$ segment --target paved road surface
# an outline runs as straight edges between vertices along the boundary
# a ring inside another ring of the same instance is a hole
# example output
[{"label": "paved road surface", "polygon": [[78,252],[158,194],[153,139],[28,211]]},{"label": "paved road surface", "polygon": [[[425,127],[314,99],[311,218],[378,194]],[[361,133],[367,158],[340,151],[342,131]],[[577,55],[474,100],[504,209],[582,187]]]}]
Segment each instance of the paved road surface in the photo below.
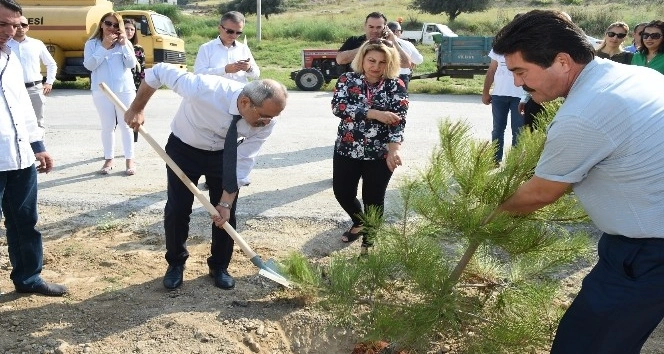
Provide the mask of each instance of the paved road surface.
[{"label": "paved road surface", "polygon": [[[252,175],[252,184],[242,189],[239,213],[250,216],[282,217],[344,218],[343,212],[336,203],[331,190],[331,158],[338,120],[330,111],[331,92],[291,92],[288,103],[273,134],[263,148]],[[165,198],[166,179],[164,163],[144,140],[139,139],[136,159],[137,175],[130,177],[124,176],[124,162],[119,134],[116,138],[116,167],[109,176],[98,175],[103,162],[101,142],[99,137],[100,123],[89,92],[77,90],[55,90],[47,102],[46,123],[48,127],[46,141],[48,150],[55,157],[57,166],[54,172],[40,176],[40,203],[72,203],[119,204],[130,203],[138,207],[162,209]],[[390,186],[390,199],[397,196],[395,190],[401,177],[425,166],[438,139],[437,128],[440,120],[448,117],[454,120],[465,119],[473,124],[473,132],[478,138],[489,139],[491,132],[491,114],[489,106],[482,105],[478,96],[428,95],[412,95],[402,153],[405,164],[397,170]],[[169,123],[182,99],[170,90],[158,90],[146,109],[146,129],[163,147],[170,131]]]}]

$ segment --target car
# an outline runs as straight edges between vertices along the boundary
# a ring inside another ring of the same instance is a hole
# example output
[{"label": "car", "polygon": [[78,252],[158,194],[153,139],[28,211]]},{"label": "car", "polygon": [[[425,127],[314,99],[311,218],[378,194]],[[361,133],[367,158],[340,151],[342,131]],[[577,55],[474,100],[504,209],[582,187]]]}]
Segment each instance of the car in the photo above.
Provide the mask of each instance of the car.
[{"label": "car", "polygon": [[594,48],[597,48],[599,46],[603,43],[603,39],[598,39],[588,35],[586,35],[587,40],[592,44]]}]

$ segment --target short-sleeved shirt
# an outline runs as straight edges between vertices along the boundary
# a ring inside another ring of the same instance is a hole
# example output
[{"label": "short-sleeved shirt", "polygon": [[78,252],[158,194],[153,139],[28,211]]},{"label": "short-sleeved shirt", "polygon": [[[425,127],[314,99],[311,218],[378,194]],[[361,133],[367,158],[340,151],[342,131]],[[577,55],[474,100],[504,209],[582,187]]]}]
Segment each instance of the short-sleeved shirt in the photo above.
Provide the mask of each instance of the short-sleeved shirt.
[{"label": "short-sleeved shirt", "polygon": [[496,61],[498,65],[494,77],[492,95],[514,97],[520,98],[524,95],[524,91],[521,87],[515,86],[514,81],[513,73],[507,68],[504,56],[494,53],[492,49],[488,55],[491,59]]},{"label": "short-sleeved shirt", "polygon": [[[347,39],[338,50],[340,52],[356,49],[358,48],[367,40],[366,35],[361,35],[359,36],[352,36]],[[339,66],[344,68],[338,72],[346,72],[353,71],[349,64],[343,64]]]},{"label": "short-sleeved shirt", "polygon": [[535,172],[536,176],[548,180],[572,184],[574,192],[598,228],[604,232],[635,238],[664,237],[664,130],[664,102],[661,89],[664,85],[664,75],[653,75],[652,70],[636,66],[619,64],[605,59],[598,58],[587,64],[577,78],[564,102],[549,127],[545,147]]}]

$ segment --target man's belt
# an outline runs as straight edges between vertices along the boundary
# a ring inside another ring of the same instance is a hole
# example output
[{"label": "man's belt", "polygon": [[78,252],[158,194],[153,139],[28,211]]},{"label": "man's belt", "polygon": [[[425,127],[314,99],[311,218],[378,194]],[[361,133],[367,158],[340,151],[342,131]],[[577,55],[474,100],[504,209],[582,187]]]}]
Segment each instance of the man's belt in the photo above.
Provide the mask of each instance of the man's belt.
[{"label": "man's belt", "polygon": [[35,86],[42,83],[41,79],[40,81],[37,81],[25,83],[25,87],[28,88]]}]

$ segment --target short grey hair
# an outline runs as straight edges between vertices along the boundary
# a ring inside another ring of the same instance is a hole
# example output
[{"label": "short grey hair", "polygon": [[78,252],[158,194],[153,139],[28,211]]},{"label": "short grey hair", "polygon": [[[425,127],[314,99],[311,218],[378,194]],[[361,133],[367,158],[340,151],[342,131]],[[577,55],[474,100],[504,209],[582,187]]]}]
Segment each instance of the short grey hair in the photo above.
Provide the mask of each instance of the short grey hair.
[{"label": "short grey hair", "polygon": [[253,104],[260,107],[266,100],[273,99],[277,102],[285,106],[286,100],[288,95],[286,87],[281,83],[271,79],[261,79],[252,81],[246,84],[240,94],[248,97]]},{"label": "short grey hair", "polygon": [[243,23],[245,22],[245,18],[243,14],[237,11],[230,11],[224,14],[223,14],[220,20],[220,24],[222,24],[226,21],[230,21],[236,23]]}]

